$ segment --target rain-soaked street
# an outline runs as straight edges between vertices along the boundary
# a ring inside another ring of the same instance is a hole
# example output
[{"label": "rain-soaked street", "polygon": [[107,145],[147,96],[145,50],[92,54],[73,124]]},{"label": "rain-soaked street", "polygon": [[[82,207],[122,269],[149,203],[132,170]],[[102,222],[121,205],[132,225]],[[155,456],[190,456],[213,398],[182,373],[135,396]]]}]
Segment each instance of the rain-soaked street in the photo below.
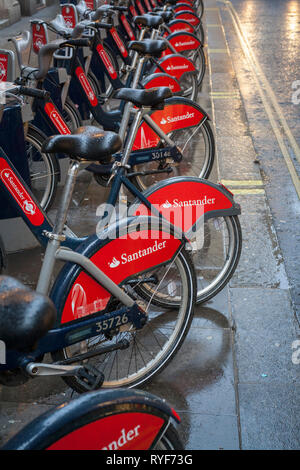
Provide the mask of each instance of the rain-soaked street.
[{"label": "rain-soaked street", "polygon": [[[220,181],[231,190],[242,209],[241,221],[243,240],[241,259],[234,275],[228,285],[213,299],[196,307],[192,327],[181,348],[168,367],[144,388],[168,401],[183,419],[178,431],[187,449],[300,449],[300,329],[300,231],[300,182],[300,0],[234,0],[230,1],[205,0],[204,27],[206,37],[205,47],[208,63],[199,102],[211,117],[216,141],[217,157],[211,177],[212,181]],[[71,397],[71,392],[60,378],[38,378],[16,388],[0,386],[0,445],[36,416]],[[11,246],[6,271],[34,288],[38,277],[42,253],[21,223],[0,221],[0,228],[5,244]],[[80,206],[71,209],[67,224],[78,234],[92,233],[97,222],[96,209],[99,204],[99,187],[93,182]],[[10,47],[5,38],[21,29],[17,24],[0,32],[0,47]],[[23,233],[27,249],[17,253],[20,229]],[[101,188],[102,201],[107,195],[107,190]],[[54,16],[53,8],[48,14]]]}]

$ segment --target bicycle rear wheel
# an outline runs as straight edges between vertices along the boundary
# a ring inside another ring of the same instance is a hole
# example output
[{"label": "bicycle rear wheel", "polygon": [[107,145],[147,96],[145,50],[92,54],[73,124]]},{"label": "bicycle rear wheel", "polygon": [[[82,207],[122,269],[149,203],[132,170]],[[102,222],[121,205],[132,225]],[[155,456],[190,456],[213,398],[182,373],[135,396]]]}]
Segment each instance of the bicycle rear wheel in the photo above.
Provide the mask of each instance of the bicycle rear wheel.
[{"label": "bicycle rear wheel", "polygon": [[201,248],[191,254],[192,259],[195,269],[197,281],[197,303],[202,303],[207,301],[213,297],[224,288],[231,278],[234,273],[239,261],[242,245],[242,234],[238,216],[229,216],[225,217],[217,217],[208,219],[204,224],[203,231],[203,243]]},{"label": "bicycle rear wheel", "polygon": [[162,437],[157,443],[154,448],[156,450],[166,451],[167,450],[184,450],[184,447],[177,431],[172,424],[169,424],[169,425],[166,431]]},{"label": "bicycle rear wheel", "polygon": [[[112,337],[108,338],[103,334],[59,351],[53,354],[54,361],[63,361],[78,354],[91,351],[100,346],[111,346],[126,339],[128,345],[127,349],[120,349],[91,358],[85,361],[103,373],[105,378],[102,388],[134,387],[143,384],[163,369],[171,360],[179,349],[189,329],[192,320],[196,291],[194,270],[188,253],[183,249],[178,253],[173,261],[165,266],[159,266],[156,273],[153,268],[150,273],[135,275],[134,279],[128,279],[122,287],[129,292],[133,292],[137,303],[142,305],[148,313],[148,320],[146,324],[141,330],[123,331],[117,331]],[[155,274],[158,278],[156,289],[152,288],[151,294],[146,304],[144,297],[140,295],[138,287],[149,280],[149,276],[155,279]],[[63,379],[71,388],[80,393],[86,391],[75,377],[64,377]],[[176,300],[174,308],[166,309],[157,305],[156,298],[162,298],[164,302]]]},{"label": "bicycle rear wheel", "polygon": [[[214,137],[208,120],[207,120],[199,126],[190,128],[176,130],[168,135],[181,150],[183,157],[182,161],[178,163],[167,163],[163,160],[159,162],[151,162],[147,163],[144,169],[148,171],[152,171],[165,169],[166,173],[157,173],[145,175],[138,175],[134,177],[133,182],[142,192],[154,184],[162,180],[166,179],[167,171],[170,167],[173,170],[171,176],[194,176],[207,179],[211,172],[214,163],[215,149]],[[139,172],[139,165],[133,167],[134,172]],[[160,142],[159,147],[164,145]]]}]

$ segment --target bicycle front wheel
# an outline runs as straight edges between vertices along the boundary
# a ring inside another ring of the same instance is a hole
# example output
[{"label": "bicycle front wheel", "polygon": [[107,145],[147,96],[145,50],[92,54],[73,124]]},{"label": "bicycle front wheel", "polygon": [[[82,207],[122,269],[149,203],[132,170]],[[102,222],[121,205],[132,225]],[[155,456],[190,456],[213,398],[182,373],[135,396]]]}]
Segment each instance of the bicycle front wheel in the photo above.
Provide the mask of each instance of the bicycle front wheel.
[{"label": "bicycle front wheel", "polygon": [[41,150],[42,145],[46,137],[39,129],[29,124],[28,130],[25,138],[26,154],[27,156],[29,169],[31,190],[41,206],[45,211],[49,210],[55,198],[60,172],[58,160],[54,154],[43,153]]},{"label": "bicycle front wheel", "polygon": [[[146,325],[140,330],[118,331],[112,337],[108,337],[103,334],[86,341],[78,343],[55,353],[52,359],[62,361],[80,354],[92,351],[101,346],[112,346],[126,340],[128,345],[126,349],[117,349],[86,360],[84,361],[102,372],[105,378],[101,388],[135,387],[143,384],[167,366],[179,349],[189,329],[192,320],[194,303],[196,296],[196,285],[194,269],[188,253],[183,248],[171,262],[164,266],[160,266],[155,270],[135,276],[127,280],[123,288],[129,292],[133,289],[136,302],[141,305],[148,312],[148,319]],[[155,285],[146,302],[138,288],[145,283],[149,284],[149,276]],[[85,391],[75,377],[64,377],[65,382],[73,389],[80,393]],[[167,299],[171,302],[176,298],[176,303],[173,308],[166,310],[163,306]],[[162,303],[158,306],[157,299],[163,299]]]}]

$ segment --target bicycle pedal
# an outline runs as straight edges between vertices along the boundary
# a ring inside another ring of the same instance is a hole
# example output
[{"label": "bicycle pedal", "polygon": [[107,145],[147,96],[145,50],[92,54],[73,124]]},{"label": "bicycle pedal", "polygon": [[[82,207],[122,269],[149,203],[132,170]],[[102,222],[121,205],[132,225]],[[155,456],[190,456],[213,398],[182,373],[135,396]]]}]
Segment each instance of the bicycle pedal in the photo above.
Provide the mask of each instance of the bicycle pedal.
[{"label": "bicycle pedal", "polygon": [[104,375],[103,373],[98,371],[95,367],[88,365],[84,366],[78,370],[76,376],[79,383],[81,385],[87,390],[85,391],[90,391],[98,389],[101,387],[104,381]]}]

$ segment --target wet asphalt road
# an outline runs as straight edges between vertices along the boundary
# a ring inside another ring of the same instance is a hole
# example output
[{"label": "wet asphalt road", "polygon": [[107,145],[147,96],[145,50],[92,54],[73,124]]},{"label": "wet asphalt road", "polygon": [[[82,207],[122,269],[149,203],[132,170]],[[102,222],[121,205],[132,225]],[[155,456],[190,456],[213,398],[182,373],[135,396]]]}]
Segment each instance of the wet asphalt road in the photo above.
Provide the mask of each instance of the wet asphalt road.
[{"label": "wet asphalt road", "polygon": [[[214,0],[205,0],[205,24],[209,65],[199,102],[211,115],[217,143],[218,157],[211,177],[214,181],[221,180],[233,191],[242,208],[243,251],[238,268],[229,285],[211,301],[196,309],[192,328],[177,356],[167,368],[146,387],[149,391],[167,399],[182,417],[181,437],[187,449],[300,449],[299,365],[292,361],[292,345],[300,336],[296,317],[299,294],[299,201],[269,120],[262,103],[253,74],[235,31],[228,9],[224,3]],[[264,71],[298,143],[300,138],[297,122],[300,105],[292,105],[292,83],[300,77],[297,50],[300,32],[300,3],[295,1],[233,0],[233,4],[246,31],[248,40]],[[59,404],[72,395],[60,379],[46,378],[39,381],[35,380],[17,388],[0,387],[0,444],[4,442],[27,422],[54,404]],[[16,254],[10,254],[7,272],[34,286],[38,275],[41,256],[39,247]],[[99,202],[98,193],[92,185],[81,206],[70,212],[68,224],[79,234],[95,228],[95,210]],[[291,11],[292,7],[299,8],[298,13]]]},{"label": "wet asphalt road", "polygon": [[[279,105],[295,140],[300,145],[300,53],[300,2],[296,0],[233,0],[232,3],[241,21],[249,43],[275,95]],[[280,245],[285,262],[285,266],[298,315],[300,310],[300,203],[285,163],[273,133],[269,131],[269,124],[257,112],[257,105],[253,96],[253,109],[247,111],[254,114],[253,121],[252,136],[262,168],[268,199]],[[300,163],[291,151],[298,176],[300,176]],[[259,102],[258,92],[256,91],[256,101]],[[256,116],[261,118],[261,122],[257,122]]]}]

